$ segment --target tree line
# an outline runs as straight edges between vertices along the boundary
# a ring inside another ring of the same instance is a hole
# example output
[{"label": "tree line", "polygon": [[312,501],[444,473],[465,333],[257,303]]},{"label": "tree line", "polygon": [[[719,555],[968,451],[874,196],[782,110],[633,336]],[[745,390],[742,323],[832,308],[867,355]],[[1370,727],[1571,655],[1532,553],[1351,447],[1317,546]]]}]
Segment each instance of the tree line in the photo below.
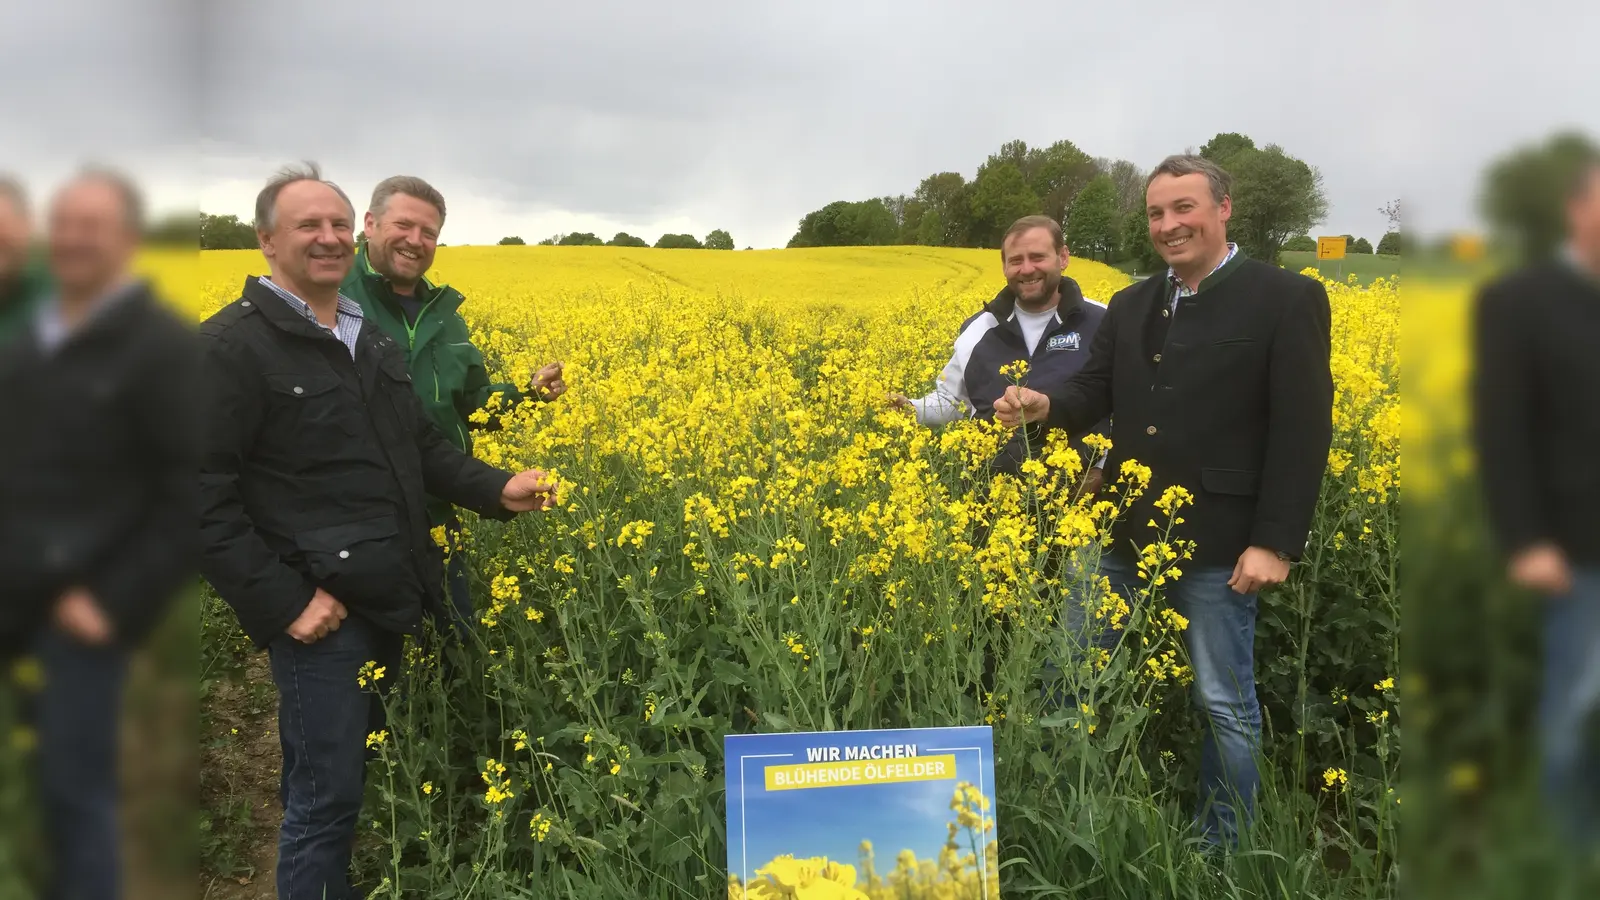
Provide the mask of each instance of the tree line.
[{"label": "tree line", "polygon": [[[540,241],[539,245],[564,246],[608,246],[734,250],[735,246],[732,236],[725,229],[714,229],[702,241],[691,234],[665,234],[653,245],[642,239],[620,231],[608,242],[591,233],[580,232],[555,235]],[[258,245],[254,227],[233,215],[214,215],[201,212],[199,218],[199,247],[204,250],[256,249]],[[522,245],[526,243],[521,237],[509,236],[498,241],[499,246]],[[194,244],[192,220],[185,220],[190,224],[178,242]],[[364,242],[364,235],[357,235],[358,244]],[[181,230],[181,223],[170,227]]]},{"label": "tree line", "polygon": [[[1145,170],[1129,160],[1092,157],[1068,139],[1037,148],[1017,139],[1004,144],[980,165],[971,181],[958,172],[939,172],[925,177],[911,194],[831,203],[803,216],[788,247],[910,245],[998,248],[1002,234],[1013,221],[1025,215],[1046,214],[1061,223],[1071,253],[1104,262],[1129,263],[1145,271],[1162,264],[1149,239],[1144,200]],[[1198,152],[1227,170],[1233,178],[1230,236],[1252,258],[1273,259],[1293,240],[1298,247],[1314,226],[1324,221],[1328,206],[1319,171],[1273,143],[1262,147],[1243,133],[1220,133]],[[1393,219],[1394,231],[1380,242],[1380,247],[1399,247],[1398,221]],[[1366,242],[1351,239],[1353,249]]]},{"label": "tree line", "polygon": [[[709,233],[703,241],[689,234],[663,234],[653,246],[644,239],[619,231],[609,242],[592,233],[582,232],[558,234],[536,242],[540,246],[607,246],[670,249],[698,249],[731,250],[735,249],[733,238],[725,229],[715,229]],[[527,244],[520,236],[510,236],[501,239],[498,244],[504,246],[518,246]]]}]

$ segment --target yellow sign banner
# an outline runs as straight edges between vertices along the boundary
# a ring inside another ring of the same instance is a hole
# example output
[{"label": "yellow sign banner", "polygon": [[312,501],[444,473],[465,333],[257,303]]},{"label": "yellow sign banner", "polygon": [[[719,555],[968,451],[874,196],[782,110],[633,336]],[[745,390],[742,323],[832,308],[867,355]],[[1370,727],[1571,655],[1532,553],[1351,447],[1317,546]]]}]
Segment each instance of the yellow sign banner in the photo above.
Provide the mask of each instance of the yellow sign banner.
[{"label": "yellow sign banner", "polygon": [[1337,259],[1343,259],[1346,254],[1346,238],[1340,237],[1318,237],[1317,242],[1317,256],[1318,260]]},{"label": "yellow sign banner", "polygon": [[880,760],[862,760],[768,766],[764,772],[766,790],[773,791],[956,779],[956,758],[953,754]]}]

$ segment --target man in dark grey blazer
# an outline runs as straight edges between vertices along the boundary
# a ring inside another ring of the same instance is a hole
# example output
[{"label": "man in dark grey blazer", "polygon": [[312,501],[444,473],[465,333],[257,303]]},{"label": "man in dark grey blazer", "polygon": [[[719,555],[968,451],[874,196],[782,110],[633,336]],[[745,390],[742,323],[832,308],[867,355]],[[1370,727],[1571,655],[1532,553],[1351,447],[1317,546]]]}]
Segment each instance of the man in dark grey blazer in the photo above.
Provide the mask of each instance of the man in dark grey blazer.
[{"label": "man in dark grey blazer", "polygon": [[[1255,693],[1253,650],[1257,591],[1282,582],[1306,546],[1332,439],[1331,315],[1327,293],[1318,281],[1242,256],[1225,235],[1232,209],[1227,172],[1198,156],[1171,156],[1146,181],[1150,237],[1170,268],[1113,295],[1085,367],[1062,388],[1049,394],[1013,387],[995,406],[997,419],[1007,426],[1039,421],[1074,432],[1111,414],[1113,447],[1106,469],[1114,473],[1130,458],[1151,468],[1152,482],[1140,501],[1120,517],[1099,571],[1132,604],[1145,583],[1136,572],[1139,549],[1157,540],[1169,518],[1152,507],[1168,485],[1187,487],[1194,499],[1173,536],[1195,542],[1193,559],[1182,566],[1183,576],[1165,588],[1167,600],[1189,623],[1184,633],[1195,676],[1194,702],[1208,718],[1208,737],[1202,755],[1200,824],[1208,841],[1232,841],[1240,824],[1237,805],[1248,819],[1259,780],[1255,758],[1262,723]],[[1067,628],[1084,632],[1082,604],[1068,603]],[[1121,632],[1105,631],[1097,636],[1101,647],[1112,648]]]}]

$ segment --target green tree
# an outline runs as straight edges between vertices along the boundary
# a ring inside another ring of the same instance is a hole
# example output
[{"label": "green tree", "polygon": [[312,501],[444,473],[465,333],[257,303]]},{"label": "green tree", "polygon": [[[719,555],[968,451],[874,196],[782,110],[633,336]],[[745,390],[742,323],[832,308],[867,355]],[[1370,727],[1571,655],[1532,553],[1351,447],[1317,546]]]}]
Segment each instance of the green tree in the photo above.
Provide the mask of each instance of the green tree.
[{"label": "green tree", "polygon": [[901,212],[899,232],[895,243],[903,245],[912,245],[922,243],[919,239],[922,227],[922,223],[928,211],[924,203],[914,198],[906,198]]},{"label": "green tree", "polygon": [[1220,133],[1216,135],[1201,148],[1199,155],[1226,168],[1228,160],[1241,153],[1257,149],[1254,140],[1245,135],[1236,133]]},{"label": "green tree", "polygon": [[895,243],[900,232],[893,214],[880,197],[864,201],[835,201],[803,217],[797,231],[788,244],[790,248],[801,247],[887,245]]},{"label": "green tree", "polygon": [[250,223],[241,222],[236,215],[212,215],[201,212],[199,216],[199,247],[204,250],[247,249],[255,249],[259,246],[254,227]]},{"label": "green tree", "polygon": [[691,234],[664,234],[654,246],[660,249],[703,249],[701,242]]},{"label": "green tree", "polygon": [[1074,200],[1067,215],[1065,234],[1068,249],[1075,255],[1099,261],[1109,261],[1117,250],[1121,220],[1118,211],[1117,184],[1107,175],[1102,175],[1090,181]]},{"label": "green tree", "polygon": [[726,230],[717,229],[710,232],[705,239],[704,244],[705,249],[720,250],[735,250],[735,244],[731,236]]},{"label": "green tree", "polygon": [[525,241],[521,238],[517,236],[508,236],[499,240],[498,245],[504,246],[513,245],[522,246],[520,245],[525,245]]},{"label": "green tree", "polygon": [[[919,222],[917,243],[932,246],[968,246],[971,221],[970,202],[970,187],[960,173],[943,172],[925,177],[919,185],[912,197],[923,206],[923,221]],[[932,216],[932,224],[924,223]]]},{"label": "green tree", "polygon": [[1375,253],[1382,255],[1397,255],[1401,253],[1402,240],[1400,231],[1389,231],[1381,238]]},{"label": "green tree", "polygon": [[618,232],[607,244],[609,246],[648,248],[650,245],[648,242],[625,232]]},{"label": "green tree", "polygon": [[1124,215],[1121,222],[1121,235],[1120,248],[1122,261],[1132,264],[1138,274],[1149,274],[1165,269],[1165,263],[1160,256],[1150,238],[1148,217],[1144,209],[1137,209]]},{"label": "green tree", "polygon": [[1316,241],[1308,235],[1303,234],[1292,237],[1286,241],[1282,248],[1282,251],[1289,252],[1314,252],[1316,249]]},{"label": "green tree", "polygon": [[1274,260],[1290,237],[1308,233],[1325,219],[1328,206],[1319,172],[1276,145],[1256,149],[1238,135],[1217,135],[1206,147],[1228,153],[1217,161],[1232,175],[1232,217],[1227,229],[1229,237],[1237,243],[1244,254],[1253,259]]},{"label": "green tree", "polygon": [[[565,238],[564,234],[558,233],[537,242],[537,246],[557,246]],[[519,244],[523,243],[520,238],[515,238],[514,243]],[[502,240],[501,244],[512,242],[508,240]]]},{"label": "green tree", "polygon": [[973,184],[971,199],[972,231],[969,237],[973,245],[988,248],[998,248],[1004,231],[1019,217],[1040,213],[1040,199],[1028,186],[1020,170],[1014,162],[1005,161],[985,168]]},{"label": "green tree", "polygon": [[1116,188],[1119,216],[1124,216],[1131,212],[1138,211],[1142,216],[1145,205],[1145,172],[1134,163],[1125,159],[1114,160],[1103,158],[1096,161],[1096,166],[1101,173],[1111,178]]},{"label": "green tree", "polygon": [[603,246],[604,241],[592,233],[582,232],[565,234],[557,243],[558,246]]},{"label": "green tree", "polygon": [[1600,154],[1600,149],[1588,135],[1574,131],[1562,131],[1551,136],[1541,144],[1524,145],[1496,160],[1487,170],[1480,197],[1480,207],[1494,234],[1496,242],[1508,245],[1525,260],[1543,258],[1553,254],[1565,239],[1565,199],[1568,190],[1583,168]]},{"label": "green tree", "polygon": [[1347,252],[1372,255],[1373,251],[1373,247],[1366,238],[1362,237],[1347,245]]}]

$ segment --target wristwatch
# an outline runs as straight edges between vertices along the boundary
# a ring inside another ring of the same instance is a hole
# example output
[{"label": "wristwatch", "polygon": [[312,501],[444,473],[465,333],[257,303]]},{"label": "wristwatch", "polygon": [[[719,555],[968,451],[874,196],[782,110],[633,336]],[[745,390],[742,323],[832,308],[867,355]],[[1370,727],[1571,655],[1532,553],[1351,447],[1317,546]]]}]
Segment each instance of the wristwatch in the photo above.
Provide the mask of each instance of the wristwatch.
[{"label": "wristwatch", "polygon": [[1279,550],[1275,552],[1277,557],[1280,560],[1293,563],[1293,559],[1291,555],[1284,551]]}]

